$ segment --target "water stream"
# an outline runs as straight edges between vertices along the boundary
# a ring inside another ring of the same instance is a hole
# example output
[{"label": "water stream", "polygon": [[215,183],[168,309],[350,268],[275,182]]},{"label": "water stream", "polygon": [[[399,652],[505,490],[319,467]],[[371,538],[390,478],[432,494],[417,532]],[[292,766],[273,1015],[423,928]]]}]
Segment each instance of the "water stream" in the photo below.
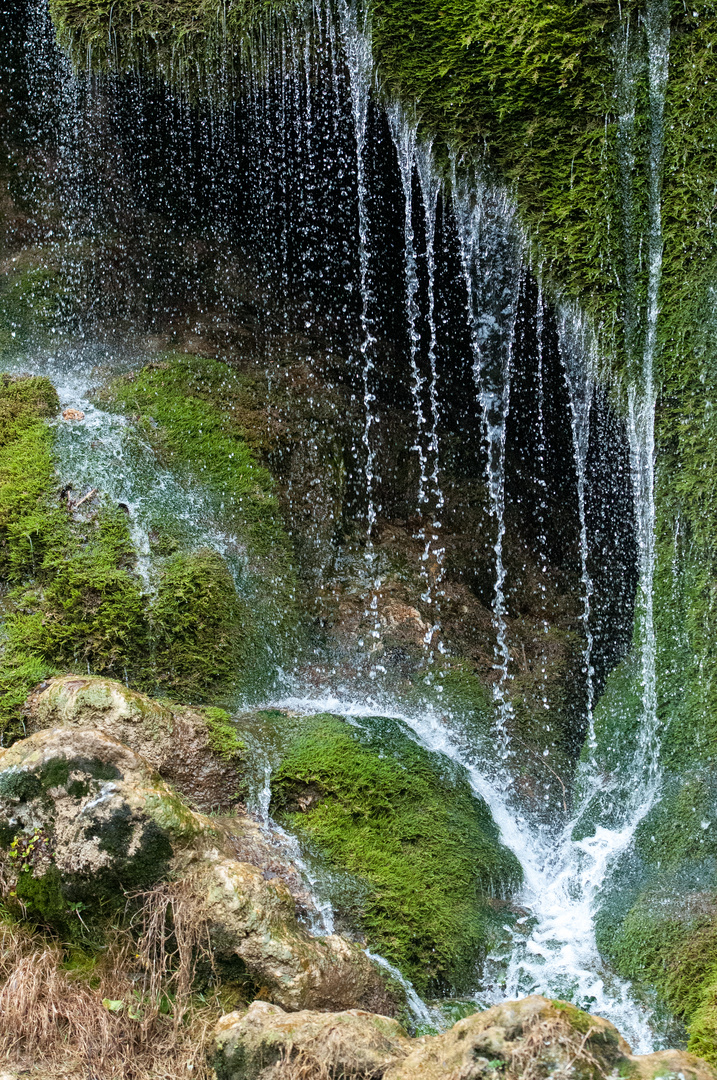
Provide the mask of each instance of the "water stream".
[{"label": "water stream", "polygon": [[[641,666],[643,718],[630,770],[632,785],[614,816],[579,832],[589,809],[610,789],[595,762],[592,602],[587,511],[588,449],[597,363],[594,344],[577,311],[557,311],[559,354],[566,386],[576,483],[577,539],[585,685],[585,723],[590,754],[579,767],[579,799],[568,819],[550,825],[521,805],[511,770],[511,649],[508,624],[506,450],[511,413],[519,297],[528,273],[526,250],[510,195],[455,162],[449,190],[410,120],[396,107],[383,117],[395,155],[403,248],[406,392],[418,465],[415,498],[423,568],[421,600],[431,605],[431,623],[424,635],[424,663],[441,650],[441,610],[445,581],[443,527],[442,429],[447,366],[441,356],[438,310],[439,211],[455,225],[475,409],[479,413],[493,557],[492,597],[495,726],[490,741],[469,743],[432,707],[408,710],[372,682],[347,684],[341,693],[307,688],[301,680],[270,706],[307,713],[332,712],[351,718],[385,714],[402,719],[423,746],[464,766],[475,793],[486,801],[505,841],[523,867],[524,885],[517,902],[525,911],[489,960],[475,1001],[482,1006],[532,993],[568,999],[611,1020],[639,1052],[651,1050],[655,1038],[644,1006],[635,1001],[629,986],[608,971],[597,950],[594,923],[596,897],[660,790],[652,597],[654,566],[654,367],[662,243],[659,182],[668,40],[664,0],[653,0],[647,24],[651,123],[647,316],[638,369],[626,396],[638,553],[639,587],[636,640]],[[363,600],[369,624],[368,676],[375,678],[381,635],[381,581],[375,543],[381,508],[379,331],[375,320],[376,198],[370,183],[372,61],[370,38],[357,7],[342,2],[337,22],[318,4],[313,18],[276,42],[269,42],[249,84],[248,133],[243,129],[250,220],[259,251],[252,254],[258,279],[288,293],[296,285],[304,331],[320,320],[311,309],[312,296],[344,290],[343,312],[354,303],[359,334],[342,329],[363,413],[360,428],[366,593]],[[240,589],[245,553],[225,530],[210,493],[162,466],[133,424],[94,405],[89,388],[111,370],[140,366],[144,353],[93,344],[90,332],[85,343],[34,351],[18,359],[14,370],[50,375],[63,405],[83,410],[83,424],[57,422],[60,478],[81,498],[97,489],[126,510],[145,588],[152,591],[152,530],[159,514],[179,522],[190,547],[211,547],[226,557]],[[67,238],[88,218],[97,230],[100,213],[83,190],[81,114],[103,103],[64,69],[54,91],[63,108],[59,156],[68,209]],[[353,191],[350,258],[336,240],[338,282],[334,290],[323,256],[322,205],[325,190],[332,189],[343,209]],[[283,832],[285,848],[315,893],[318,916],[311,929],[321,934],[334,930],[329,887],[293,838]],[[547,516],[543,295],[538,292],[537,345],[540,509]],[[211,111],[200,142],[208,156],[232,145],[234,117],[228,107]],[[44,5],[38,5],[30,31],[43,86],[53,79]],[[227,234],[233,174],[213,175],[214,237]],[[269,825],[270,760],[256,782],[254,813]],[[626,168],[629,164],[633,100],[627,95],[621,126]],[[437,1018],[406,983],[408,1000],[418,1021],[433,1024]],[[352,161],[341,151],[320,171],[327,132],[338,146],[351,145]],[[321,69],[313,69],[315,34],[330,44]],[[282,372],[267,358],[267,384]],[[288,338],[289,302],[279,317]],[[300,225],[292,232],[292,212],[300,202]],[[625,212],[630,217],[632,192],[627,185]],[[375,959],[405,982],[381,956]]]}]

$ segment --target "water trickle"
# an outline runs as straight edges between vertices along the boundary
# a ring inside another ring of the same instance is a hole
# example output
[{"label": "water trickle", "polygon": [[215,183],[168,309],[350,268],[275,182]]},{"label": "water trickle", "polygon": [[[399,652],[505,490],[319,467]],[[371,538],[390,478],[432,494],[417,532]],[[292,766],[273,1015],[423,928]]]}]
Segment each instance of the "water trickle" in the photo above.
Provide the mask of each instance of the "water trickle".
[{"label": "water trickle", "polygon": [[595,346],[593,338],[576,312],[563,308],[558,323],[559,353],[568,391],[573,454],[577,480],[581,580],[582,618],[584,642],[584,662],[586,697],[587,740],[591,751],[595,750],[594,706],[595,700],[593,655],[594,641],[591,625],[591,611],[593,584],[589,570],[589,553],[586,502],[587,486],[587,463],[589,443],[591,410],[594,390]]},{"label": "water trickle", "polygon": [[508,683],[509,679],[510,651],[507,636],[505,584],[506,572],[503,556],[505,529],[505,460],[506,430],[510,401],[512,351],[522,266],[514,206],[506,195],[485,185],[476,177],[459,177],[454,166],[453,197],[468,304],[475,384],[482,416],[489,504],[495,527],[495,574],[493,613],[496,634],[494,695],[497,707],[497,741],[502,762],[509,758],[509,724],[512,712]]},{"label": "water trickle", "polygon": [[416,149],[416,163],[421,189],[424,212],[425,253],[427,284],[428,357],[429,377],[428,384],[431,422],[428,434],[427,454],[430,465],[430,511],[429,532],[426,538],[423,558],[427,568],[428,586],[421,599],[433,605],[433,624],[426,633],[424,645],[441,649],[440,634],[440,599],[442,592],[444,549],[440,547],[441,516],[445,501],[441,486],[439,433],[440,411],[439,377],[437,367],[437,335],[435,301],[435,285],[436,271],[435,248],[437,208],[441,185],[433,160],[431,141],[425,141]]},{"label": "water trickle", "polygon": [[[371,621],[371,651],[375,650],[381,635],[378,605],[380,583],[374,547],[374,531],[377,513],[375,491],[377,456],[372,429],[378,419],[375,406],[376,400],[374,381],[376,339],[372,327],[371,311],[374,299],[370,285],[370,230],[368,203],[369,192],[366,172],[367,136],[370,90],[373,65],[367,16],[356,5],[343,0],[340,7],[342,37],[349,76],[350,96],[356,148],[356,165],[359,265],[359,284],[361,296],[361,332],[362,383],[365,422],[362,437],[365,454],[366,538],[366,560],[368,576],[372,586],[366,615]],[[370,674],[375,677],[376,671],[372,667]]]}]

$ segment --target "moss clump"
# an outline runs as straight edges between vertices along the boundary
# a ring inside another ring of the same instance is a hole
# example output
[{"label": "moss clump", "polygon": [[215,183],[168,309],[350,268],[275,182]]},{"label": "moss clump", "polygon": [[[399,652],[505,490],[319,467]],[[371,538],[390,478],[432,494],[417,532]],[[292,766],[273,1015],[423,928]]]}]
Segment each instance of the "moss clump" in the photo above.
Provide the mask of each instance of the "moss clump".
[{"label": "moss clump", "polygon": [[139,6],[131,0],[108,3],[91,0],[51,0],[50,9],[61,39],[80,61],[82,50],[88,50],[95,67],[126,69],[139,60],[167,76],[177,77],[177,65],[193,80],[199,78],[201,86],[215,68],[227,39],[239,41],[261,16],[287,5],[269,0],[234,0],[219,12],[212,0],[182,0],[170,3],[147,3]]},{"label": "moss clump", "polygon": [[[126,514],[101,498],[83,515],[71,514],[57,487],[52,430],[46,421],[58,408],[56,393],[47,379],[3,377],[0,387],[0,577],[6,586],[0,679],[0,725],[5,743],[23,731],[21,709],[31,687],[59,668],[81,669],[117,677],[141,689],[163,693],[179,701],[204,701],[229,697],[260,667],[275,644],[277,626],[293,623],[293,581],[286,540],[270,493],[268,473],[258,467],[240,435],[224,435],[212,426],[211,407],[202,400],[181,413],[181,420],[159,430],[162,452],[182,463],[196,450],[193,464],[214,488],[220,513],[224,502],[231,525],[247,531],[255,545],[255,573],[245,575],[241,584],[254,602],[251,619],[225,559],[213,550],[181,551],[158,557],[155,596],[149,596],[135,570],[136,554]],[[186,389],[186,369],[173,385],[174,405]],[[186,416],[200,425],[193,443]],[[236,476],[231,472],[232,453],[241,465]],[[275,607],[270,628],[269,592]],[[263,590],[266,600],[263,608],[256,596]],[[267,570],[265,581],[257,570]]]},{"label": "moss clump", "polygon": [[235,725],[231,723],[229,714],[221,708],[211,707],[204,710],[209,736],[209,742],[211,749],[225,761],[230,762],[242,759],[247,744],[240,738]]},{"label": "moss clump", "polygon": [[22,622],[22,637],[29,648],[57,663],[87,665],[97,673],[121,673],[124,668],[136,669],[146,651],[148,639],[144,599],[139,581],[132,572],[135,556],[125,515],[119,509],[104,507],[90,524],[80,544],[71,544],[56,558],[46,561],[44,569],[48,579],[39,597],[42,619],[22,618],[12,626],[12,634],[18,639]]},{"label": "moss clump", "polygon": [[40,570],[44,559],[57,551],[64,539],[64,523],[53,500],[55,481],[52,454],[52,435],[44,420],[59,410],[58,396],[48,379],[42,378],[14,378],[4,375],[0,388],[0,574],[12,583]]},{"label": "moss clump", "polygon": [[360,923],[368,938],[423,991],[465,990],[476,983],[477,969],[495,929],[496,914],[491,899],[506,894],[520,882],[520,868],[514,857],[501,845],[487,806],[473,795],[464,774],[445,760],[415,744],[399,721],[375,719],[358,728],[334,716],[321,716],[305,723],[303,732],[288,749],[272,780],[272,806],[276,815],[326,857],[330,864],[355,875],[367,885],[361,904]]},{"label": "moss clump", "polygon": [[181,700],[206,700],[207,695],[225,695],[234,687],[245,656],[243,647],[249,623],[246,607],[238,597],[231,574],[224,559],[212,550],[179,554],[172,557],[164,569],[150,612],[157,686]]},{"label": "moss clump", "polygon": [[216,493],[219,508],[257,555],[271,558],[276,565],[289,570],[290,549],[273,490],[273,481],[270,472],[257,462],[236,412],[236,398],[241,390],[241,379],[226,364],[183,354],[172,354],[162,362],[148,365],[138,373],[114,381],[101,404],[137,416],[146,435],[169,465],[189,468],[195,482],[203,483]]},{"label": "moss clump", "polygon": [[28,340],[31,335],[37,335],[50,329],[58,315],[59,307],[59,294],[55,274],[49,268],[32,267],[7,274],[0,288],[0,355],[12,352]]}]

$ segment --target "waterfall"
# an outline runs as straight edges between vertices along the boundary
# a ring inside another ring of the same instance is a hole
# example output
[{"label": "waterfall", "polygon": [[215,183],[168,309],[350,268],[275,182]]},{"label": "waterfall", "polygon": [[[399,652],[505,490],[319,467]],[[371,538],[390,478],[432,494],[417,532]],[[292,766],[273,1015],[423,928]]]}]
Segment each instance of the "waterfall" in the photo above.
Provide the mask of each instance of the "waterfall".
[{"label": "waterfall", "polygon": [[587,483],[587,461],[596,364],[595,357],[596,345],[588,329],[575,311],[562,309],[559,327],[559,349],[569,395],[572,441],[577,480],[580,558],[582,595],[582,620],[585,645],[586,713],[588,724],[588,745],[593,752],[596,745],[594,723],[594,683],[593,650],[594,642],[590,620],[593,583],[590,577],[586,505]]},{"label": "waterfall", "polygon": [[509,724],[512,708],[508,689],[510,657],[507,635],[505,586],[506,572],[503,556],[505,529],[505,441],[510,399],[512,351],[520,277],[522,270],[519,241],[514,221],[515,209],[508,196],[484,186],[477,177],[459,177],[454,166],[453,184],[455,213],[459,231],[462,263],[466,287],[473,354],[473,373],[481,411],[487,463],[486,467],[490,506],[495,528],[495,577],[493,611],[496,633],[494,694],[497,705],[497,740],[503,762],[509,757]]},{"label": "waterfall", "polygon": [[[608,826],[601,818],[581,837],[589,807],[611,791],[597,768],[596,705],[588,459],[599,372],[598,347],[584,316],[570,304],[548,304],[539,271],[535,320],[535,480],[538,491],[538,562],[544,574],[548,560],[548,321],[553,320],[568,409],[562,418],[575,477],[576,621],[581,637],[588,756],[579,768],[577,806],[551,822],[523,802],[516,781],[512,683],[516,666],[511,590],[511,494],[508,475],[511,423],[515,420],[520,300],[533,270],[511,193],[455,157],[447,176],[434,160],[432,144],[397,104],[384,107],[374,98],[370,31],[359,8],[345,0],[337,15],[319,2],[288,26],[276,15],[242,72],[240,101],[232,98],[228,65],[219,70],[209,106],[200,113],[185,95],[131,73],[133,96],[123,97],[119,77],[73,76],[53,45],[44,5],[38,0],[32,24],[36,106],[40,113],[53,95],[64,212],[62,256],[69,292],[90,293],[79,249],[85,236],[97,237],[126,214],[171,217],[170,187],[197,233],[172,231],[166,247],[194,246],[193,262],[213,258],[220,270],[202,294],[186,262],[164,259],[187,313],[172,291],[164,324],[152,307],[151,292],[166,286],[152,256],[144,260],[148,280],[125,303],[109,346],[99,341],[102,314],[92,307],[62,327],[63,345],[30,353],[34,370],[50,375],[63,401],[86,411],[86,427],[57,432],[62,480],[101,489],[128,509],[144,587],[153,589],[150,525],[157,510],[180,520],[194,546],[210,546],[225,556],[240,588],[247,560],[202,485],[184,485],[122,418],[102,411],[89,394],[93,368],[133,369],[154,355],[146,342],[153,335],[191,349],[210,325],[210,351],[252,364],[264,377],[273,435],[294,419],[279,391],[289,384],[292,364],[317,391],[305,428],[294,438],[312,453],[329,405],[352,430],[344,468],[362,561],[360,604],[370,640],[359,639],[369,669],[330,659],[333,684],[319,664],[288,674],[268,704],[306,713],[399,717],[422,745],[466,768],[474,792],[487,802],[504,841],[524,867],[523,914],[488,961],[477,1005],[532,993],[565,998],[608,1017],[642,1051],[653,1045],[649,1021],[626,984],[606,970],[595,943],[594,914],[600,890],[657,794],[659,777],[654,617],[654,376],[662,250],[660,194],[669,22],[665,0],[650,0],[647,23],[650,126],[646,313],[642,341],[635,263],[636,234],[634,56],[629,33],[616,50],[626,255],[626,336],[631,366],[625,397],[638,547],[639,588],[636,638],[641,664],[643,722],[626,804]],[[398,396],[410,434],[402,454],[414,464],[409,510],[395,513],[420,548],[420,600],[430,612],[421,623],[422,654],[414,663],[425,687],[452,649],[444,643],[449,596],[447,443],[465,433],[447,430],[460,363],[473,379],[467,408],[479,431],[473,465],[485,480],[490,553],[491,683],[495,727],[470,741],[450,707],[408,706],[382,682],[384,561],[380,543],[385,454],[383,422]],[[317,897],[314,933],[332,932],[330,890],[292,838],[283,833],[283,842]],[[165,133],[173,158],[165,173],[145,153],[154,125],[171,114],[180,130]],[[121,159],[104,175],[125,108],[143,152]],[[447,339],[446,266],[458,282],[450,300],[459,310],[468,356]],[[400,280],[387,300],[377,285],[377,264],[391,256]],[[230,316],[244,304],[254,321],[232,353]],[[321,401],[317,373],[334,364],[338,403]],[[268,823],[271,765],[256,793],[255,813]],[[433,1014],[407,986],[408,1000],[421,1023],[436,1022]],[[292,472],[285,483],[290,512],[305,496]],[[100,164],[90,161],[92,118],[104,141]],[[395,191],[377,193],[377,158],[395,182]],[[318,523],[298,518],[291,535],[297,546]],[[547,637],[547,576],[541,576],[541,619]],[[399,236],[396,253],[377,239],[382,228]],[[313,547],[333,544],[322,531]],[[541,704],[548,705],[544,668]],[[401,322],[392,338],[384,324]]]}]

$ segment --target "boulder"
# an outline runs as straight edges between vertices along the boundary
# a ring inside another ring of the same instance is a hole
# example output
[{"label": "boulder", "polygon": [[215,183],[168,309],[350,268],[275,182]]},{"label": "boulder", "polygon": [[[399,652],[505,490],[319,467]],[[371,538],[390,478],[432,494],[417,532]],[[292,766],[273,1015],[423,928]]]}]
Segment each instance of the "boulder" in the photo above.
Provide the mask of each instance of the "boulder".
[{"label": "boulder", "polygon": [[218,1080],[269,1080],[278,1075],[277,1066],[291,1063],[304,1070],[296,1075],[323,1077],[382,1077],[387,1067],[408,1053],[411,1042],[398,1022],[388,1017],[354,1009],[330,1013],[311,1011],[288,1013],[266,1001],[254,1001],[246,1012],[233,1012],[222,1017],[217,1026],[212,1054]]},{"label": "boulder", "polygon": [[124,903],[126,895],[167,878],[185,883],[198,919],[205,923],[218,963],[238,961],[261,993],[289,1009],[364,1006],[380,1011],[396,1008],[378,971],[360,947],[337,936],[315,937],[298,921],[295,899],[282,877],[236,857],[237,844],[246,820],[245,850],[249,847],[256,825],[245,818],[211,819],[191,810],[139,754],[101,730],[66,727],[40,731],[0,753],[0,886],[4,898],[17,912],[66,933],[81,919],[85,923]]},{"label": "boulder", "polygon": [[39,732],[0,753],[0,846],[5,896],[34,918],[63,929],[78,904],[96,906],[128,890],[146,887],[168,873],[176,850],[185,847],[204,833],[216,834],[210,823],[191,812],[139,755],[112,737],[100,731],[60,728]]},{"label": "boulder", "polygon": [[443,1034],[410,1040],[395,1019],[356,1010],[332,1013],[300,1012],[289,1014],[265,1002],[254,1002],[245,1013],[230,1013],[219,1020],[209,1052],[219,1080],[447,1080],[605,1080],[610,1077],[628,1076],[640,1080],[717,1080],[717,1071],[687,1052],[672,1050],[637,1057],[610,1022],[565,1003],[534,996],[515,1002],[507,1002],[461,1020]]},{"label": "boulder", "polygon": [[358,1005],[372,1010],[395,1011],[396,1001],[387,991],[384,981],[377,969],[359,946],[338,935],[314,936],[297,920],[294,897],[280,877],[271,875],[270,879],[256,866],[229,858],[216,851],[209,851],[183,872],[185,879],[191,883],[194,894],[202,897],[202,915],[207,919],[215,958],[221,964],[237,957],[255,979],[257,992],[289,1010],[346,1008]]},{"label": "boulder", "polygon": [[674,1050],[639,1056],[633,1055],[629,1045],[609,1021],[585,1012],[565,1002],[554,1002],[539,996],[531,996],[516,1002],[507,1002],[461,1020],[442,1035],[417,1039],[410,1054],[387,1069],[382,1080],[497,1080],[508,1077],[522,1078],[574,1077],[578,1080],[602,1080],[609,1076],[643,1077],[647,1080],[657,1077],[679,1077],[683,1080],[715,1080],[717,1072],[704,1062],[685,1052]]},{"label": "boulder", "polygon": [[229,807],[237,802],[240,784],[238,743],[234,756],[229,749],[218,753],[212,742],[211,711],[160,703],[109,678],[69,675],[43,682],[29,697],[25,707],[27,730],[31,732],[60,725],[101,730],[140,753],[155,769],[198,809],[205,812]]}]

